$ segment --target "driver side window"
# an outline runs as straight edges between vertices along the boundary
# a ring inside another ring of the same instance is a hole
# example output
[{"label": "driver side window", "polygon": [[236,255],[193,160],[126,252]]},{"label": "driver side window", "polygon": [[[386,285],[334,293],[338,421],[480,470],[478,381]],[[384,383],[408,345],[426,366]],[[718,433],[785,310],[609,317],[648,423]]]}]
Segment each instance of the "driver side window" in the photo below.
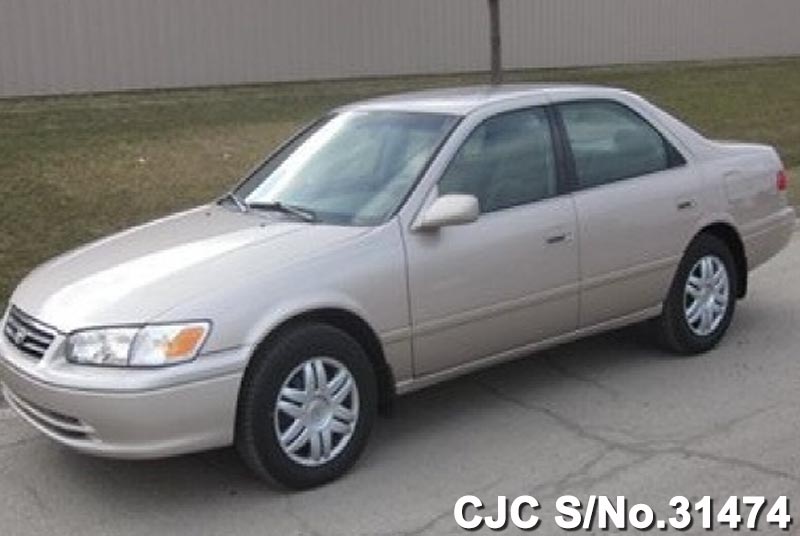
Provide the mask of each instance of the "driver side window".
[{"label": "driver side window", "polygon": [[500,114],[485,121],[472,132],[450,163],[439,183],[439,195],[454,193],[474,195],[478,199],[482,214],[530,203],[557,195],[557,179],[556,166],[548,118],[543,109],[535,108]]}]

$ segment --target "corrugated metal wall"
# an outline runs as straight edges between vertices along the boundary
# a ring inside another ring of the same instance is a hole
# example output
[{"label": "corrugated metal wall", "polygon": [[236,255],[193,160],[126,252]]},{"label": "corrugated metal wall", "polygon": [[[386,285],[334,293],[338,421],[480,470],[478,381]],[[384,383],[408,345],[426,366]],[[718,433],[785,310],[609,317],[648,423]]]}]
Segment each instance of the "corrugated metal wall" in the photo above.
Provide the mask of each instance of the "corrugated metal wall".
[{"label": "corrugated metal wall", "polygon": [[[484,69],[488,62],[486,0],[0,0],[0,96],[115,90],[137,88],[176,87],[370,75],[471,71]],[[800,0],[501,0],[503,12],[505,60],[507,67],[569,66],[629,62],[800,54]]]}]

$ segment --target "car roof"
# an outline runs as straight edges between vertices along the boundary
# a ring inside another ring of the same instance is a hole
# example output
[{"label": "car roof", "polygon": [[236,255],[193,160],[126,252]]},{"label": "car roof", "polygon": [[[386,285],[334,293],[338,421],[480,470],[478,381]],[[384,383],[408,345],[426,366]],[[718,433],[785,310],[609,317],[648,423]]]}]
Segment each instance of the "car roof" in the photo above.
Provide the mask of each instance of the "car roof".
[{"label": "car roof", "polygon": [[338,111],[358,111],[381,110],[438,113],[458,115],[467,115],[483,107],[510,100],[551,93],[568,92],[578,92],[599,96],[620,95],[623,90],[601,86],[549,83],[538,84],[508,84],[492,86],[488,85],[434,89],[384,96],[357,102],[341,107]]}]

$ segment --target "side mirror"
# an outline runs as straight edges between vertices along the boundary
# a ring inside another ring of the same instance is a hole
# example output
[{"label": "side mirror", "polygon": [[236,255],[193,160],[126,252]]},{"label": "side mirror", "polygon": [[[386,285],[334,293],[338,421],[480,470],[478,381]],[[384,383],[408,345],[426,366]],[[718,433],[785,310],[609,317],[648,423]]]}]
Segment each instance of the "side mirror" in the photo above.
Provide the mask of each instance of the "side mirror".
[{"label": "side mirror", "polygon": [[477,220],[480,214],[479,202],[475,196],[466,194],[447,194],[436,199],[430,207],[426,210],[413,229],[418,230],[432,230],[447,226],[459,225],[469,223]]}]

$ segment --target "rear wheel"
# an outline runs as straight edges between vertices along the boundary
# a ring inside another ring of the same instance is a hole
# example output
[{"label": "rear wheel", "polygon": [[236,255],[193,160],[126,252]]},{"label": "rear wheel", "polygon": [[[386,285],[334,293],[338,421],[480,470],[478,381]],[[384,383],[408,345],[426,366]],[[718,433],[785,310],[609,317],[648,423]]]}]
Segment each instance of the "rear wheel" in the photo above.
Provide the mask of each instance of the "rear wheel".
[{"label": "rear wheel", "polygon": [[321,324],[310,324],[293,328],[283,333],[256,356],[245,378],[241,393],[237,421],[237,448],[245,463],[261,478],[296,490],[318,486],[341,476],[355,463],[365,445],[377,411],[377,397],[375,376],[368,358],[359,344],[347,334],[333,327]]},{"label": "rear wheel", "polygon": [[737,282],[736,265],[729,248],[721,239],[709,234],[700,234],[689,246],[678,268],[661,316],[656,322],[662,342],[670,349],[681,354],[691,355],[708,351],[717,345],[729,327],[736,306]]}]

